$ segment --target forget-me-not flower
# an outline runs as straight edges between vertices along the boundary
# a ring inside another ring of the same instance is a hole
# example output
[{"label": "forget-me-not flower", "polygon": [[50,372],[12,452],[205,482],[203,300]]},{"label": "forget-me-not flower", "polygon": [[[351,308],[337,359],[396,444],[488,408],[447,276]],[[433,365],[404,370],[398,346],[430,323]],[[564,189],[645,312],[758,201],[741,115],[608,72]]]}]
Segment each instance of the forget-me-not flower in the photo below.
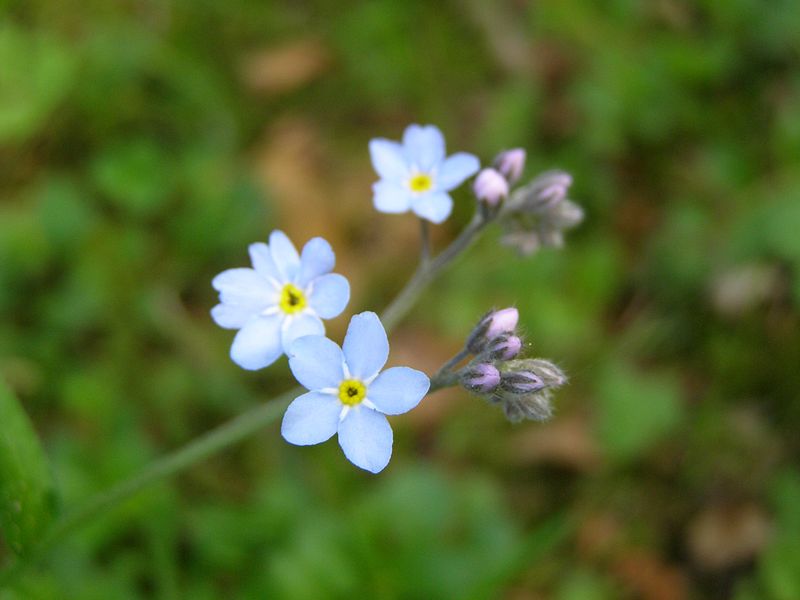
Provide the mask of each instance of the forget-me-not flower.
[{"label": "forget-me-not flower", "polygon": [[336,433],[345,456],[358,467],[374,473],[381,471],[388,463],[391,456],[393,434],[385,415],[402,414],[414,408],[426,394],[430,385],[429,378],[422,372],[406,367],[394,367],[380,372],[389,357],[389,345],[384,328],[375,312],[363,312],[352,317],[342,348],[326,337],[317,335],[303,337],[296,340],[289,351],[289,365],[295,377],[309,392],[296,398],[287,409],[282,422],[281,433],[288,442],[298,445],[311,445],[326,441]]},{"label": "forget-me-not flower", "polygon": [[453,202],[448,192],[457,187],[480,169],[479,158],[467,153],[456,153],[446,158],[445,141],[440,129],[432,125],[424,126],[413,124],[406,128],[401,143],[381,138],[372,139],[368,145],[373,165],[381,179],[373,185],[373,200],[376,210],[387,213],[401,213],[411,210],[420,217],[435,223],[442,223],[451,214]]},{"label": "forget-me-not flower", "polygon": [[251,370],[263,368],[271,364],[287,351],[294,340],[303,336],[324,334],[325,330],[322,320],[335,317],[343,311],[349,300],[350,292],[349,283],[342,275],[331,273],[335,263],[335,255],[329,243],[318,236],[307,242],[300,255],[290,240],[283,232],[276,230],[271,233],[268,245],[264,243],[250,244],[249,251],[253,268],[237,268],[224,271],[214,278],[212,285],[219,292],[220,302],[211,312],[213,318],[220,327],[239,330],[234,339],[230,352],[232,360],[241,367]]}]

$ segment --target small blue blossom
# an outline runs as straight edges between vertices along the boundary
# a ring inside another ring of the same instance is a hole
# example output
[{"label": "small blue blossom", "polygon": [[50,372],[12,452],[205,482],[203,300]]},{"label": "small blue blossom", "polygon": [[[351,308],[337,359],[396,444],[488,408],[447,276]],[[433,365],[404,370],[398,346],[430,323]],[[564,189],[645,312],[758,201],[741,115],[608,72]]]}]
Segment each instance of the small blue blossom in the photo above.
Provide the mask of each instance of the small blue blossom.
[{"label": "small blue blossom", "polygon": [[422,372],[406,367],[394,367],[380,372],[389,357],[389,345],[385,331],[377,315],[372,312],[363,312],[352,318],[342,347],[322,335],[305,336],[295,341],[289,353],[289,365],[295,377],[309,392],[296,398],[288,408],[283,419],[281,433],[288,442],[298,445],[311,445],[327,441],[336,433],[345,456],[355,465],[373,473],[381,471],[388,463],[392,453],[393,434],[385,415],[403,414],[418,405],[430,387],[429,378]]},{"label": "small blue blossom", "polygon": [[290,240],[283,232],[276,230],[271,233],[268,245],[264,243],[250,244],[249,251],[253,268],[237,268],[224,271],[213,279],[212,285],[219,293],[220,303],[212,309],[211,314],[215,322],[223,328],[239,329],[232,344],[230,354],[235,363],[248,370],[264,368],[278,359],[297,338],[308,335],[323,335],[325,330],[322,320],[338,316],[348,304],[350,293],[349,283],[342,275],[331,273],[335,263],[335,255],[329,243],[321,238],[312,238],[304,247],[300,256]]},{"label": "small blue blossom", "polygon": [[476,156],[466,153],[458,153],[445,157],[445,140],[440,130],[433,125],[423,126],[414,124],[407,127],[401,143],[381,138],[370,140],[369,148],[373,166],[381,179],[373,185],[373,203],[378,211],[388,213],[402,213],[411,210],[420,217],[435,223],[442,223],[451,214],[453,202],[448,192],[457,187],[480,169],[480,163]]}]

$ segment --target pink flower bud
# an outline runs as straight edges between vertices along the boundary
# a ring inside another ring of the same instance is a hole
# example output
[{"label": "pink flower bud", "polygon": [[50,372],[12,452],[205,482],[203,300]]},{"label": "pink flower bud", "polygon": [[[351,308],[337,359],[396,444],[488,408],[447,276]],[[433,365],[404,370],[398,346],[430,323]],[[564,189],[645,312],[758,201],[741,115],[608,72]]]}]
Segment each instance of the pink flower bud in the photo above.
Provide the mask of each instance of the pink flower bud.
[{"label": "pink flower bud", "polygon": [[526,151],[521,148],[515,148],[501,153],[495,158],[494,165],[497,170],[506,178],[509,184],[513,184],[521,177],[526,161]]},{"label": "pink flower bud", "polygon": [[515,358],[521,350],[522,346],[522,342],[519,336],[503,334],[492,340],[487,348],[488,356],[493,359],[505,361]]},{"label": "pink flower bud", "polygon": [[486,330],[485,337],[490,340],[506,333],[510,334],[514,332],[518,323],[519,315],[518,310],[512,306],[492,313],[487,317],[488,321],[488,327]]},{"label": "pink flower bud", "polygon": [[528,371],[522,371],[518,372],[509,372],[503,374],[501,383],[502,389],[512,394],[519,395],[527,395],[538,391],[545,387],[543,380],[538,376],[532,372]]},{"label": "pink flower bud", "polygon": [[474,192],[479,200],[484,201],[490,206],[495,206],[504,198],[508,195],[509,191],[508,181],[496,170],[492,168],[484,168],[477,176],[473,185]]},{"label": "pink flower bud", "polygon": [[498,386],[501,380],[501,375],[498,369],[494,365],[486,363],[481,363],[470,367],[461,375],[460,380],[463,387],[473,392],[480,393],[490,393]]},{"label": "pink flower bud", "polygon": [[467,349],[473,354],[478,355],[486,349],[489,342],[504,334],[510,335],[514,332],[518,319],[518,312],[516,308],[511,307],[497,311],[491,311],[483,316],[467,338],[466,345]]}]

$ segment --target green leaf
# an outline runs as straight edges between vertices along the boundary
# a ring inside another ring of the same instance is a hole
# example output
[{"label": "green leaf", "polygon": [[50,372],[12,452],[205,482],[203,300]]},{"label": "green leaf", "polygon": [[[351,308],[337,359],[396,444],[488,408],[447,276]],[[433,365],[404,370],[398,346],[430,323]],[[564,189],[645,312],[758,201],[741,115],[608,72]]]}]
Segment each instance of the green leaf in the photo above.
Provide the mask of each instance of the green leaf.
[{"label": "green leaf", "polygon": [[599,575],[587,570],[579,569],[569,572],[569,576],[564,578],[557,595],[558,600],[605,600],[614,597],[610,583]]},{"label": "green leaf", "polygon": [[175,177],[169,158],[156,142],[148,138],[142,137],[120,142],[105,150],[93,163],[91,167],[93,181],[99,190],[121,209],[134,216],[147,217],[157,213],[163,209],[167,200],[175,187]]},{"label": "green leaf", "polygon": [[8,26],[0,28],[0,124],[0,141],[21,141],[34,134],[43,127],[49,114],[67,94],[73,81],[77,62],[72,54],[54,39],[40,35],[31,35]]},{"label": "green leaf", "polygon": [[38,439],[26,414],[4,381],[0,377],[0,525],[7,545],[18,555],[24,554],[34,544],[52,518],[52,484],[45,456]]},{"label": "green leaf", "polygon": [[793,469],[780,474],[773,483],[771,492],[773,508],[776,515],[775,533],[773,539],[761,558],[759,568],[759,577],[767,593],[766,597],[776,600],[791,600],[800,597],[800,473]]},{"label": "green leaf", "polygon": [[598,421],[599,438],[610,458],[623,462],[633,460],[669,432],[679,422],[681,415],[680,393],[675,379],[665,375],[644,375],[633,370],[629,365],[619,363],[610,365],[601,376],[598,385],[598,400],[601,411]]}]

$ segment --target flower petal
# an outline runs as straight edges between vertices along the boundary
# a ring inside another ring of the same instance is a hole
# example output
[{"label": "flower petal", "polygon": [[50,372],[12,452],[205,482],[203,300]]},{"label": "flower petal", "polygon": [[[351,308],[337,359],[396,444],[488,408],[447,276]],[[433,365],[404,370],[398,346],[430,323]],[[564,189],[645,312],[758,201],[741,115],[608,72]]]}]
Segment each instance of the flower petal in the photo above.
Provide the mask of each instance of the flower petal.
[{"label": "flower petal", "polygon": [[428,376],[423,372],[407,367],[393,367],[381,373],[368,388],[367,397],[382,413],[390,415],[402,414],[416,407],[428,391],[430,384]]},{"label": "flower petal", "polygon": [[378,373],[387,361],[389,352],[389,345],[385,330],[377,315],[373,312],[363,312],[352,317],[342,347],[346,363],[353,377],[363,380],[370,379]]},{"label": "flower petal", "polygon": [[349,283],[345,277],[339,274],[329,273],[313,280],[309,298],[309,304],[320,317],[324,319],[329,319],[338,316],[345,309],[350,297],[350,288]]},{"label": "flower petal", "polygon": [[320,318],[316,315],[305,312],[292,316],[286,317],[282,329],[282,346],[285,352],[288,354],[293,342],[301,337],[311,335],[319,336],[325,334],[325,328]]},{"label": "flower petal", "polygon": [[402,213],[408,211],[410,207],[413,194],[407,189],[397,184],[382,180],[373,184],[373,202],[375,209],[381,212],[392,214]]},{"label": "flower petal", "polygon": [[289,351],[289,366],[297,381],[310,390],[319,390],[325,388],[338,387],[344,378],[343,367],[343,354],[339,346],[329,339],[320,335],[300,337],[293,343]]},{"label": "flower petal", "polygon": [[452,198],[445,192],[433,192],[418,197],[413,200],[412,207],[413,212],[420,217],[437,224],[442,222],[448,218],[452,210],[453,204]]},{"label": "flower petal", "polygon": [[338,429],[338,437],[339,443],[345,455],[352,463],[361,468],[374,473],[380,472],[388,463],[391,457],[393,438],[393,433],[386,417],[378,412],[364,406],[360,405],[351,409],[339,424]]},{"label": "flower petal", "polygon": [[296,445],[311,445],[321,443],[332,437],[337,431],[342,405],[340,401],[333,395],[316,392],[309,392],[296,398],[289,406],[284,415],[281,427],[281,433],[285,440]]},{"label": "flower petal", "polygon": [[271,364],[280,357],[283,352],[281,342],[281,319],[277,314],[268,316],[262,316],[248,321],[236,335],[232,344],[230,354],[233,361],[244,369],[253,370],[263,368]]},{"label": "flower petal", "polygon": [[260,314],[260,311],[244,307],[228,304],[219,304],[211,309],[211,315],[216,324],[227,329],[239,329],[245,325],[250,319]]},{"label": "flower petal", "polygon": [[229,304],[254,310],[261,310],[274,303],[276,292],[273,286],[263,277],[254,270],[249,268],[237,268],[224,271],[216,276],[212,281],[212,285],[220,294],[220,299],[223,304]]},{"label": "flower petal", "polygon": [[274,264],[281,276],[281,282],[286,282],[293,281],[299,270],[300,266],[300,259],[295,247],[286,235],[281,230],[274,230],[270,235],[269,242],[269,246]]},{"label": "flower petal", "polygon": [[296,282],[303,288],[312,280],[333,270],[335,263],[335,255],[329,243],[324,239],[320,237],[315,237],[308,241],[303,248],[300,260],[300,271]]},{"label": "flower petal", "polygon": [[279,283],[281,279],[281,275],[274,262],[269,247],[264,242],[258,242],[249,245],[249,253],[254,270],[262,277],[272,279]]},{"label": "flower petal", "polygon": [[471,176],[478,172],[480,165],[479,159],[474,155],[462,152],[454,154],[445,159],[439,168],[436,179],[437,188],[448,192],[458,186]]},{"label": "flower petal", "polygon": [[412,124],[407,127],[403,136],[403,143],[406,160],[420,169],[426,171],[431,169],[438,165],[445,157],[445,140],[440,130],[433,125],[423,126]]},{"label": "flower petal", "polygon": [[406,178],[409,170],[404,154],[402,145],[396,142],[381,138],[376,138],[369,141],[369,150],[373,166],[376,171],[382,179],[393,181],[401,181]]}]

